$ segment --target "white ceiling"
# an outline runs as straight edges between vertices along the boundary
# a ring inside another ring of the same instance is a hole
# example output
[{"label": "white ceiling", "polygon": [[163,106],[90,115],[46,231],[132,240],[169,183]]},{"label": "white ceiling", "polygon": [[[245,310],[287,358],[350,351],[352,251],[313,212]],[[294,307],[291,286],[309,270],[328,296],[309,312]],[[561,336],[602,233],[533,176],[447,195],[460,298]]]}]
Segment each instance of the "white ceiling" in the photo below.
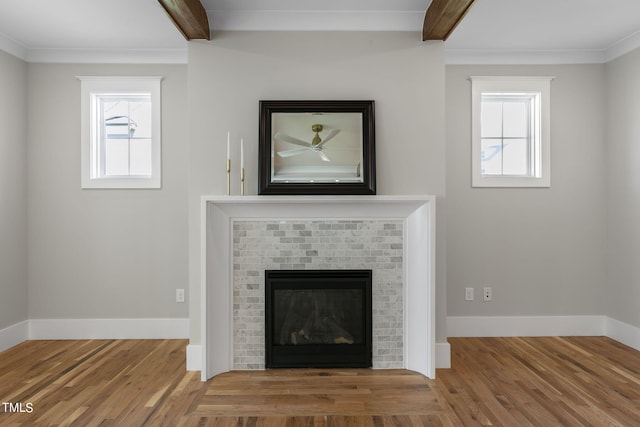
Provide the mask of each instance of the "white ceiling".
[{"label": "white ceiling", "polygon": [[[445,44],[447,63],[504,63],[605,62],[640,46],[640,0],[477,0],[469,13]],[[186,43],[155,0],[0,0],[0,48],[26,60],[36,62],[186,62]],[[312,0],[202,0],[213,32],[223,30],[266,30],[403,31],[421,32],[424,13],[431,0],[324,0],[320,3]]]}]

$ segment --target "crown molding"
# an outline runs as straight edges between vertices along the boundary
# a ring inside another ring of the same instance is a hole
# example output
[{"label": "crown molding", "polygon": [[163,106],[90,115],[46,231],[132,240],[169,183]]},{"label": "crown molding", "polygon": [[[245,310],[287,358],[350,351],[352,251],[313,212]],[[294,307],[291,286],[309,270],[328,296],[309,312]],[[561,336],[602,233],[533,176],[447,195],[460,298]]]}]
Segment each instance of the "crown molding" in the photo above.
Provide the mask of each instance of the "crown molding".
[{"label": "crown molding", "polygon": [[446,46],[444,52],[446,65],[486,64],[506,65],[527,64],[577,64],[600,63],[605,62],[605,51],[599,50],[514,50],[492,49],[447,49]]},{"label": "crown molding", "polygon": [[114,63],[137,64],[187,64],[187,48],[182,49],[29,49],[27,53],[27,62],[42,63]]},{"label": "crown molding", "polygon": [[187,64],[187,41],[183,48],[163,49],[110,49],[102,48],[80,49],[48,49],[28,48],[14,41],[0,33],[0,50],[12,55],[24,61],[32,63],[114,63],[137,64]]},{"label": "crown molding", "polygon": [[116,64],[187,64],[187,49],[151,49],[147,50],[141,49],[137,50],[125,49],[35,49],[17,48],[6,43],[4,39],[0,38],[0,49],[18,58],[30,63],[51,63]]},{"label": "crown molding", "polygon": [[[419,31],[424,12],[352,11],[334,11],[330,12],[304,11],[256,11],[240,12],[210,11],[213,31],[239,30],[244,31],[256,31],[259,27],[265,31]],[[447,48],[446,43],[444,49],[445,63],[449,65],[476,64],[574,64],[607,63],[640,47],[640,30],[604,49],[580,50],[514,50],[492,49],[465,49]],[[30,49],[14,41],[0,33],[0,49],[27,62],[56,63],[93,63],[186,64],[188,60],[186,44],[184,48],[170,49]],[[353,22],[357,14],[357,24]]]},{"label": "crown molding", "polygon": [[605,62],[609,62],[630,52],[640,47],[640,30],[620,40],[613,44],[606,50],[605,57]]},{"label": "crown molding", "polygon": [[0,50],[4,51],[20,59],[26,61],[27,55],[28,50],[23,46],[0,33]]},{"label": "crown molding", "polygon": [[500,49],[448,49],[445,43],[445,61],[446,65],[487,64],[500,64],[504,65],[527,64],[582,64],[607,63],[636,49],[640,48],[640,31],[639,31],[603,49],[564,49],[539,50],[531,49],[514,50]]},{"label": "crown molding", "polygon": [[211,27],[213,38],[215,38],[215,31],[421,31],[425,11],[355,10],[255,10],[238,11],[224,10],[207,10]]}]

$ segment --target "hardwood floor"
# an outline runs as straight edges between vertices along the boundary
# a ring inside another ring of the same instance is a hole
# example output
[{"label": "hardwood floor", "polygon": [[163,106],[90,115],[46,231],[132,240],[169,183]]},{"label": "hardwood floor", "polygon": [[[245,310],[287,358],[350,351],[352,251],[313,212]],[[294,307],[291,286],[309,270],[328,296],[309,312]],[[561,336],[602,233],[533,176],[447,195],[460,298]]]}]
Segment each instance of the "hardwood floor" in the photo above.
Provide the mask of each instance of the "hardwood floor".
[{"label": "hardwood floor", "polygon": [[238,371],[220,375],[205,383],[200,382],[199,372],[185,372],[185,340],[32,341],[21,344],[0,354],[0,426],[332,426],[545,426],[640,426],[640,352],[603,337],[551,337],[547,338],[450,338],[452,349],[452,370],[438,370],[436,381],[406,370],[294,370]]},{"label": "hardwood floor", "polygon": [[550,337],[546,338],[507,338],[451,339],[454,369],[438,371],[438,387],[464,425],[545,426],[640,426],[640,352],[604,337]]}]

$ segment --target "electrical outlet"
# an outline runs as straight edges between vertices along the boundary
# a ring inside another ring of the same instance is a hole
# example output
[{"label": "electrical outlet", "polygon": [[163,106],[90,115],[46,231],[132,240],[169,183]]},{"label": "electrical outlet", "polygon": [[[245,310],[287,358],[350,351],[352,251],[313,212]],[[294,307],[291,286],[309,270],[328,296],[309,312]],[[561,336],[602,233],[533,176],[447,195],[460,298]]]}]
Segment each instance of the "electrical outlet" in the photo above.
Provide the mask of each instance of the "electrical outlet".
[{"label": "electrical outlet", "polygon": [[185,290],[183,289],[176,289],[176,302],[180,303],[184,303],[185,301]]},{"label": "electrical outlet", "polygon": [[470,287],[466,287],[468,288],[465,288],[465,301],[473,301],[474,299],[474,288]]},{"label": "electrical outlet", "polygon": [[492,288],[490,287],[484,287],[483,292],[483,299],[485,302],[492,301]]}]

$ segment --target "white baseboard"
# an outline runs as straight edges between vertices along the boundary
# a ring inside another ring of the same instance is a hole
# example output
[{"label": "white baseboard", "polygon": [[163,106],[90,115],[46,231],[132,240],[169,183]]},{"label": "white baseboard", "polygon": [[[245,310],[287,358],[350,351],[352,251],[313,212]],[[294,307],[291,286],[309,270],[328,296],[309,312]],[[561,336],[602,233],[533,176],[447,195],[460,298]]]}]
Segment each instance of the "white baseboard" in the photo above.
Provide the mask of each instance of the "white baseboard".
[{"label": "white baseboard", "polygon": [[28,340],[28,320],[23,321],[0,330],[0,352],[4,351],[10,348],[23,342]]},{"label": "white baseboard", "polygon": [[[448,337],[500,337],[523,336],[606,336],[640,351],[640,328],[625,323],[606,316],[542,316],[462,317],[452,316],[447,319]],[[189,319],[30,319],[0,330],[0,352],[27,340],[50,339],[189,339]],[[189,344],[186,349],[186,369],[192,371],[202,370],[202,350],[200,345]],[[436,368],[450,368],[451,362],[449,343],[436,343]]]},{"label": "white baseboard", "polygon": [[527,336],[605,336],[607,316],[501,316],[497,317],[487,316],[459,317],[447,317],[447,331],[449,337],[504,337]]},{"label": "white baseboard", "polygon": [[447,369],[451,368],[451,353],[450,344],[447,342],[443,343],[436,343],[435,348],[435,359],[436,369]]},{"label": "white baseboard", "polygon": [[640,351],[640,328],[628,324],[612,318],[607,317],[605,331],[606,329],[606,336],[628,346]]},{"label": "white baseboard", "polygon": [[189,344],[186,348],[186,369],[189,371],[198,371],[202,370],[202,349],[201,345]]},{"label": "white baseboard", "polygon": [[28,324],[28,339],[33,340],[95,339],[189,339],[189,318],[163,319],[29,319]]},{"label": "white baseboard", "polygon": [[[605,336],[640,351],[640,328],[620,321],[607,316],[536,316],[522,317],[518,316],[492,317],[459,317],[453,316],[447,318],[448,337],[506,337],[529,336]],[[437,353],[437,364],[442,363],[446,355]]]}]

